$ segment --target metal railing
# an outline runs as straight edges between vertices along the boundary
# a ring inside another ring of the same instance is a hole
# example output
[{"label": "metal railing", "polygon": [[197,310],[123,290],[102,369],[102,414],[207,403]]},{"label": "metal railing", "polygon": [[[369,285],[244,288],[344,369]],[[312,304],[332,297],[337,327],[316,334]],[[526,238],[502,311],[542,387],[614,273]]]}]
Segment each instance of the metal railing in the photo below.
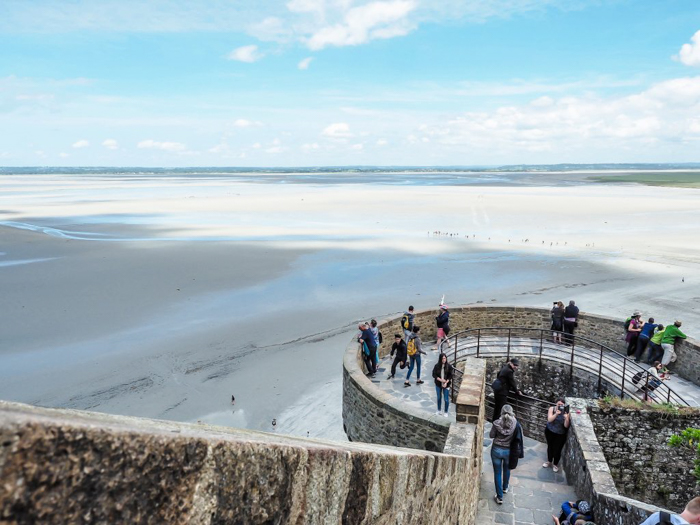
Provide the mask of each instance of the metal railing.
[{"label": "metal railing", "polygon": [[449,336],[447,342],[442,347],[455,368],[455,379],[451,398],[455,399],[461,382],[461,373],[455,366],[467,357],[505,357],[508,361],[512,356],[537,358],[540,367],[543,359],[568,365],[572,378],[575,369],[582,370],[594,375],[597,381],[596,391],[599,396],[610,394],[645,401],[664,402],[676,405],[689,406],[687,402],[664,382],[657,382],[655,377],[648,372],[648,365],[642,366],[630,360],[623,354],[601,343],[584,337],[557,332],[569,344],[560,344],[552,340],[552,330],[520,327],[486,327],[471,329]]}]

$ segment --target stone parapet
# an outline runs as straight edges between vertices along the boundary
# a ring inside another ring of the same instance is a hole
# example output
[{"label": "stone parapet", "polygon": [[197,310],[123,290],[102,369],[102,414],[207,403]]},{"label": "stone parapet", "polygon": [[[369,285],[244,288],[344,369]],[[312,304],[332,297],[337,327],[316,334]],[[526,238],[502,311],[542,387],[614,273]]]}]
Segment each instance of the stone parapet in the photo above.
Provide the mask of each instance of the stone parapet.
[{"label": "stone parapet", "polygon": [[464,422],[475,424],[484,420],[485,411],[484,394],[486,362],[481,359],[470,357],[458,365],[463,372],[461,383],[455,404],[456,410],[456,418],[458,422]]},{"label": "stone parapet", "polygon": [[602,447],[598,441],[589,411],[598,409],[597,401],[574,398],[566,398],[571,407],[571,424],[563,454],[563,467],[567,475],[567,479],[572,482],[579,497],[592,503],[597,523],[621,525],[640,525],[650,514],[664,509],[623,496],[618,492]]},{"label": "stone parapet", "polygon": [[188,424],[67,410],[44,409],[0,401],[0,523],[17,524],[111,523],[218,524],[391,524],[474,523],[479,474],[472,454],[479,448],[474,425],[459,425],[450,440],[457,455],[353,443],[336,443],[230,428]]}]

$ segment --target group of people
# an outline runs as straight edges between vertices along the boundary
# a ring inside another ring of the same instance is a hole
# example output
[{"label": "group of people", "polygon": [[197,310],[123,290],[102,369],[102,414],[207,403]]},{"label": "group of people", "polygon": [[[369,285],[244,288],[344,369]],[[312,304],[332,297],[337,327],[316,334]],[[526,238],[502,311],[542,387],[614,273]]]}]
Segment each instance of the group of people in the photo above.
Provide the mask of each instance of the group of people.
[{"label": "group of people", "polygon": [[[421,378],[422,356],[426,355],[420,335],[420,327],[415,324],[414,306],[411,305],[404,313],[400,321],[403,334],[398,333],[394,334],[394,341],[391,348],[390,355],[393,359],[390,371],[387,380],[395,379],[397,368],[401,370],[408,368],[404,384],[405,388],[412,386],[410,380],[415,368],[416,371],[416,385],[425,384]],[[453,368],[445,354],[440,352],[437,363],[433,367],[432,375],[435,385],[437,401],[437,409],[436,414],[447,417],[449,412],[449,395],[453,377]],[[366,368],[370,377],[376,377],[378,360],[378,347],[382,340],[382,334],[377,330],[377,321],[373,319],[368,323],[361,323],[358,327],[360,331],[358,339],[363,348],[362,353]],[[435,318],[437,327],[437,338],[436,349],[440,349],[442,342],[449,334],[449,311],[447,305],[440,304],[438,314]]]},{"label": "group of people", "polygon": [[574,341],[574,331],[578,325],[579,309],[575,304],[575,301],[571,300],[565,308],[563,302],[559,301],[553,303],[553,307],[551,311],[551,326],[553,341],[558,344],[573,345]]},{"label": "group of people", "polygon": [[678,319],[671,325],[657,324],[652,316],[644,323],[638,310],[625,320],[625,337],[627,344],[627,357],[634,357],[635,362],[641,363],[648,347],[648,352],[646,363],[651,365],[656,361],[660,361],[663,366],[676,361],[677,356],[674,347],[677,342],[687,337],[680,329],[682,322]]}]

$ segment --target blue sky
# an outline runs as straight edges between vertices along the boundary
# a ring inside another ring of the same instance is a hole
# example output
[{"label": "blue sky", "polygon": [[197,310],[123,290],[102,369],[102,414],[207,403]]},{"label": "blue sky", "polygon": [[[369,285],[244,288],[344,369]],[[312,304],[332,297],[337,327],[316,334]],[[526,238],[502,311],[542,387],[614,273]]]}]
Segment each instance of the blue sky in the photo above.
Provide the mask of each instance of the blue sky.
[{"label": "blue sky", "polygon": [[201,166],[459,165],[579,162],[700,162],[700,3],[696,0],[271,0],[260,1],[2,0],[0,12],[0,165]]}]

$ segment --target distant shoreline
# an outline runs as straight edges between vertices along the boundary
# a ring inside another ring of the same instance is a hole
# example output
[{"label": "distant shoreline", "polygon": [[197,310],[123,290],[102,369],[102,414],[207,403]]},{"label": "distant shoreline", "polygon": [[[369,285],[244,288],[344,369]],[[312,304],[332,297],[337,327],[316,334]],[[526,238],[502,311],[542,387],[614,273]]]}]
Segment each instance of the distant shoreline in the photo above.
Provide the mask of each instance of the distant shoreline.
[{"label": "distant shoreline", "polygon": [[689,188],[700,188],[700,172],[696,171],[675,171],[671,172],[665,171],[648,171],[644,172],[629,173],[618,175],[602,175],[590,177],[588,180],[599,183],[635,183],[650,186]]}]

